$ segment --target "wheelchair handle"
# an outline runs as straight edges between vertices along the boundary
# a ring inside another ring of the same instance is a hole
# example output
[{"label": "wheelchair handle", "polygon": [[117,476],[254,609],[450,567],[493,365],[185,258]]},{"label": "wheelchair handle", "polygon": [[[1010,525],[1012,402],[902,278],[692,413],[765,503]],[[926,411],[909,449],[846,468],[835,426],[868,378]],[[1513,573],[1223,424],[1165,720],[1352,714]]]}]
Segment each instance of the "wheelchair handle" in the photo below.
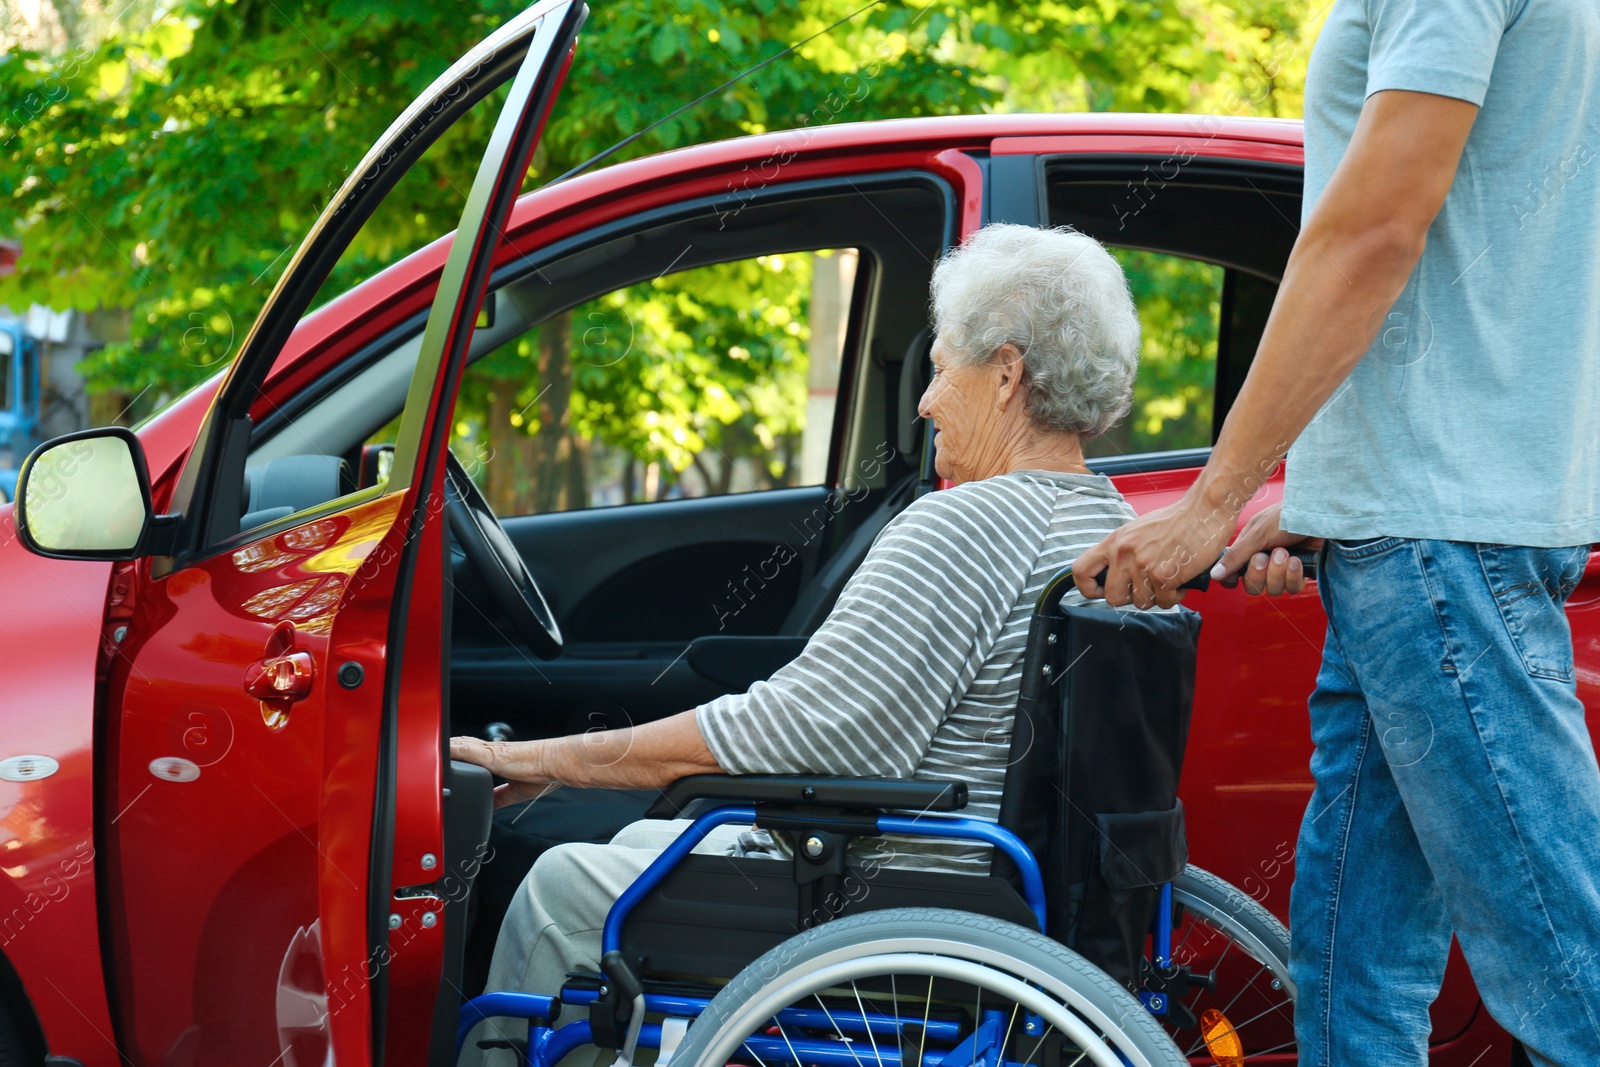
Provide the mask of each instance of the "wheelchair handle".
[{"label": "wheelchair handle", "polygon": [[[1034,616],[1046,616],[1056,612],[1061,600],[1074,585],[1072,566],[1069,564],[1055,575],[1047,584],[1040,596],[1034,612]],[[1290,548],[1288,553],[1294,558],[1300,560],[1305,577],[1309,580],[1316,580],[1318,553],[1314,551]],[[1184,590],[1206,591],[1211,583],[1209,566],[1182,584],[1177,588]],[[1097,582],[1103,583],[1109,570],[1102,570],[1096,577]]]}]

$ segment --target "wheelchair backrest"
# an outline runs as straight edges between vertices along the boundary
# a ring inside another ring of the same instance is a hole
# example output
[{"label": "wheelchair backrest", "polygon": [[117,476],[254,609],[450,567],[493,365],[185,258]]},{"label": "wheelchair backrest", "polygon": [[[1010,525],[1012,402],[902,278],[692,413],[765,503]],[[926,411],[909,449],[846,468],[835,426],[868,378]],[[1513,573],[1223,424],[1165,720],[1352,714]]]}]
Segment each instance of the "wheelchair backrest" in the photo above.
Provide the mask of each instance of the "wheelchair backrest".
[{"label": "wheelchair backrest", "polygon": [[[1182,807],[1177,792],[1192,707],[1200,617],[1187,609],[1164,612],[1119,611],[1100,606],[1061,606],[1042,603],[1030,629],[999,822],[1026,842],[1040,863],[1047,895],[1047,932],[1129,985],[1137,980],[1145,936],[1153,919],[1161,885],[1172,880],[1188,862]],[[1014,867],[997,855],[994,873],[1014,878]]]}]

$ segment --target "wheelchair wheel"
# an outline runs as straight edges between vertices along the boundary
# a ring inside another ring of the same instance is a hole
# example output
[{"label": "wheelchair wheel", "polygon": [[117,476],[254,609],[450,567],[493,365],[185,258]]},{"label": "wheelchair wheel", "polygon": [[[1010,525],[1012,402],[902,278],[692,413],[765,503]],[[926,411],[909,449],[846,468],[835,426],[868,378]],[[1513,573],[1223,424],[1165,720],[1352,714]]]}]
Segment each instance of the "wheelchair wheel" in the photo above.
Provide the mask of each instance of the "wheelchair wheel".
[{"label": "wheelchair wheel", "polygon": [[1168,1027],[1179,1047],[1198,1062],[1211,1062],[1206,1038],[1211,1037],[1211,1052],[1228,1051],[1243,1057],[1235,1062],[1250,1063],[1261,1057],[1292,1057],[1296,1049],[1293,1023],[1294,983],[1289,974],[1289,933],[1285,927],[1255,899],[1212,873],[1190,865],[1172,884],[1176,915],[1172,945],[1174,963],[1189,967],[1196,978],[1210,977],[1210,982],[1178,1000],[1187,1010],[1187,1020],[1181,1012],[1168,1013]]},{"label": "wheelchair wheel", "polygon": [[671,1067],[822,1065],[829,1067],[917,1067],[924,1063],[968,1067],[977,1063],[1088,1065],[1099,1067],[1171,1067],[1188,1063],[1159,1024],[1131,994],[1083,958],[1035,932],[1002,920],[949,909],[899,908],[848,916],[807,931],[767,952],[733,979],[690,1027]]}]

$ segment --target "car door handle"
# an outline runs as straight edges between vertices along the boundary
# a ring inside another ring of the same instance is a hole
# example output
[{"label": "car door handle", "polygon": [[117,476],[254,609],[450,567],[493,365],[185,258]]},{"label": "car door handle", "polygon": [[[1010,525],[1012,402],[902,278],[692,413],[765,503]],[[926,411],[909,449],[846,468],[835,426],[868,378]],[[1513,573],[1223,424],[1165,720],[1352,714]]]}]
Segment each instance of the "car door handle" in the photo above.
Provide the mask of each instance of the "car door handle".
[{"label": "car door handle", "polygon": [[297,701],[310,695],[314,672],[313,657],[309,652],[294,652],[265,658],[249,665],[245,671],[244,687],[248,693],[262,700]]}]

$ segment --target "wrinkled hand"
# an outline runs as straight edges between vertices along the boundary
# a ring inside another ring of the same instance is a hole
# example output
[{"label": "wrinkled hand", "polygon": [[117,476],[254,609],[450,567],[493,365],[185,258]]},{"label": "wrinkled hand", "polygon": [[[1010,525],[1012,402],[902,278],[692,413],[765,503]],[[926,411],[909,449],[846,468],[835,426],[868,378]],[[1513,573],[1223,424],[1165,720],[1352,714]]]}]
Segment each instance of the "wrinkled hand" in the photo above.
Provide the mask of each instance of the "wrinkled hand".
[{"label": "wrinkled hand", "polygon": [[[1086,599],[1104,598],[1110,605],[1121,606],[1131,603],[1141,608],[1179,604],[1186,593],[1177,587],[1202,571],[1220,554],[1233,522],[1207,513],[1203,507],[1185,499],[1176,504],[1149,513],[1122,526],[1097,545],[1080,555],[1073,564],[1074,582]],[[1104,582],[1096,578],[1105,570]]]},{"label": "wrinkled hand", "polygon": [[1212,578],[1231,589],[1242,581],[1247,594],[1275,596],[1302,591],[1307,581],[1300,560],[1290,555],[1286,549],[1296,546],[1312,549],[1320,548],[1323,540],[1284,532],[1279,524],[1282,504],[1278,503],[1259,512],[1247,523],[1211,571]]},{"label": "wrinkled hand", "polygon": [[539,799],[561,786],[560,782],[546,776],[542,770],[543,759],[540,741],[513,742],[493,742],[470,736],[457,736],[450,739],[450,758],[481,766],[507,781],[494,789],[494,806],[498,808],[523,801]]}]

